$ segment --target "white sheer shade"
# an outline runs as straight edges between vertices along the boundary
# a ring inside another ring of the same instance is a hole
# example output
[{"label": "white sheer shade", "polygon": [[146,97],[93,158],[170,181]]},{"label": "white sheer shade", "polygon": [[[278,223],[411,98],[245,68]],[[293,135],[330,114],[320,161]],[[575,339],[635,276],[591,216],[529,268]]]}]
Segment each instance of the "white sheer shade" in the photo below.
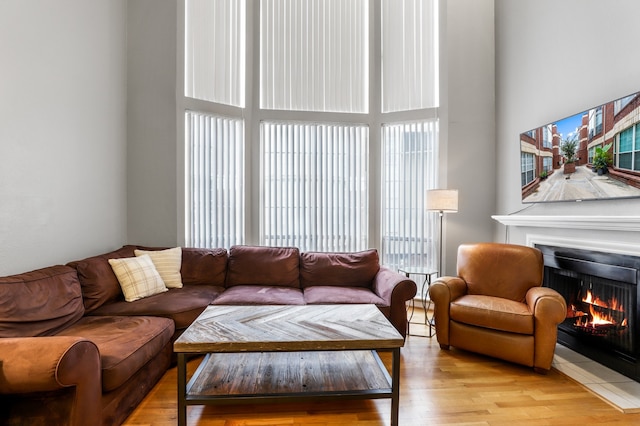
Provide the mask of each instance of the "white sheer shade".
[{"label": "white sheer shade", "polygon": [[244,244],[244,124],[243,120],[187,111],[185,115],[186,125],[186,142],[187,202],[186,217],[187,221],[186,244],[193,247],[229,247],[234,244]]},{"label": "white sheer shade", "polygon": [[382,0],[382,79],[383,83],[382,102],[382,112],[391,112],[436,107],[439,101],[438,86],[438,0]]},{"label": "white sheer shade", "polygon": [[260,106],[264,109],[313,111],[348,112],[366,113],[368,109],[369,71],[368,54],[369,28],[368,0],[260,0]]},{"label": "white sheer shade", "polygon": [[240,107],[245,107],[245,54],[246,12],[245,0],[186,0],[185,21],[185,96],[198,99]]},{"label": "white sheer shade", "polygon": [[261,127],[262,146],[261,231],[260,244],[282,246],[295,246],[307,251],[354,251],[368,249],[368,130],[367,126],[305,123],[288,123],[262,122]]},{"label": "white sheer shade", "polygon": [[434,120],[421,122],[391,124],[383,126],[383,149],[382,236],[383,263],[393,268],[418,266],[426,267],[435,265],[433,233],[435,226],[435,218],[428,214],[424,208],[426,194],[428,189],[436,186],[437,178],[438,138],[438,122]]}]

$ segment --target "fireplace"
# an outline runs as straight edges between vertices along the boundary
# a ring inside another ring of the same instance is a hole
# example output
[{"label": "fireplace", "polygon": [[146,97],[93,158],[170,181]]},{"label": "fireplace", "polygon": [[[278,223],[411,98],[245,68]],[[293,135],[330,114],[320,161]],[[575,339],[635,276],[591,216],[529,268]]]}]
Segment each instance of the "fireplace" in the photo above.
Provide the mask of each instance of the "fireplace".
[{"label": "fireplace", "polygon": [[637,293],[640,275],[640,257],[622,254],[536,244],[544,256],[544,285],[558,291],[567,301],[567,318],[558,327],[558,342],[594,360],[635,380],[640,382],[640,354],[638,341],[640,337],[639,302]]}]

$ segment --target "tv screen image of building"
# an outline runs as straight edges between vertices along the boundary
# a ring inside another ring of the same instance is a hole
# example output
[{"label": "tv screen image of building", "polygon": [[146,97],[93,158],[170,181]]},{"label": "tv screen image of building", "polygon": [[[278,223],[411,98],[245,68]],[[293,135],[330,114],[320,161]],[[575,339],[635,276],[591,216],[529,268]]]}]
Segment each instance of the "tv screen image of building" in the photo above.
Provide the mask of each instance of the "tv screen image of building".
[{"label": "tv screen image of building", "polygon": [[519,138],[520,152],[522,203],[571,201],[581,201],[640,197],[640,91],[632,94],[521,133]]}]

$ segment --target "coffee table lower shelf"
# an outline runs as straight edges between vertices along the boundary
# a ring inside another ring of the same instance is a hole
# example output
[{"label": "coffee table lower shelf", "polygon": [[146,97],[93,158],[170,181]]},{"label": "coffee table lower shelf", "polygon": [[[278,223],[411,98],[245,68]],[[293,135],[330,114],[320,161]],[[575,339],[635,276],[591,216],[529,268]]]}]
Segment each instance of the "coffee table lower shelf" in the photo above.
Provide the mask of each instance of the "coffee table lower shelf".
[{"label": "coffee table lower shelf", "polygon": [[[185,392],[179,390],[181,401],[185,410],[187,405],[224,404],[237,404],[241,403],[303,401],[322,399],[367,399],[392,398],[392,405],[397,406],[397,401],[393,401],[392,378],[376,352],[372,350],[345,351],[271,352],[208,353],[184,388]],[[178,362],[184,367],[184,359]],[[179,358],[185,354],[178,354]],[[395,418],[392,423],[398,422]],[[187,373],[183,371],[178,375]]]}]

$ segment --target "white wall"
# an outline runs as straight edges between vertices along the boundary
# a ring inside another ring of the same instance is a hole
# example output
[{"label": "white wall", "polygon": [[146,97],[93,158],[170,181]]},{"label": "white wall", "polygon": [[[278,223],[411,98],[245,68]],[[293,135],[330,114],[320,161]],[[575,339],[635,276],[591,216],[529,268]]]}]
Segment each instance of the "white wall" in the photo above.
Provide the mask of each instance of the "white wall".
[{"label": "white wall", "polygon": [[127,155],[128,195],[128,241],[133,244],[168,246],[176,245],[178,233],[177,226],[177,168],[178,161],[176,119],[176,86],[177,0],[129,0],[127,13],[128,53],[128,83],[127,87],[128,101],[128,144]]},{"label": "white wall", "polygon": [[496,191],[495,132],[494,5],[494,0],[449,0],[440,2],[445,11],[441,73],[442,100],[441,137],[443,152],[443,187],[459,190],[459,213],[445,215],[444,246],[445,274],[454,275],[456,271],[456,259],[457,247],[463,243],[492,241],[495,224],[490,217],[495,213]]},{"label": "white wall", "polygon": [[125,0],[30,0],[2,0],[0,7],[0,275],[12,274],[68,261],[121,246],[126,240],[126,174],[125,165],[126,133]]},{"label": "white wall", "polygon": [[[640,212],[640,200],[591,201],[579,203],[546,203],[534,205],[522,205],[520,193],[519,134],[524,131],[579,112],[640,90],[640,57],[637,53],[640,30],[636,20],[640,14],[640,2],[633,0],[602,1],[598,0],[496,0],[496,64],[497,128],[498,214],[510,214],[529,207],[520,214],[543,215],[636,215]],[[496,233],[496,240],[523,243],[527,229],[505,229],[501,224]],[[548,232],[570,236],[584,235],[579,231],[556,229]],[[620,235],[606,238],[638,238]]]}]

